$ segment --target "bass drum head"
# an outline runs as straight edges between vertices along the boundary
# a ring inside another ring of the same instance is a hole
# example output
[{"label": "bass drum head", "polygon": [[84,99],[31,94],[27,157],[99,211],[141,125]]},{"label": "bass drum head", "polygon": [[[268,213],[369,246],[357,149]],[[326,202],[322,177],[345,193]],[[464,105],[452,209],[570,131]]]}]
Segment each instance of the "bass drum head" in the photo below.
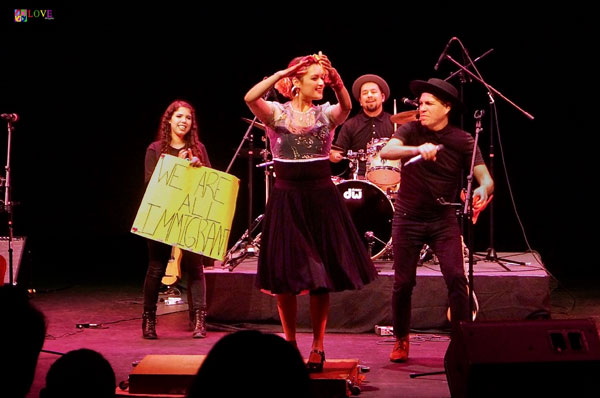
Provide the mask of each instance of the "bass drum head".
[{"label": "bass drum head", "polygon": [[349,160],[347,159],[343,159],[338,162],[339,163],[331,162],[330,160],[331,174],[332,176],[343,177],[344,177],[348,174],[349,170]]},{"label": "bass drum head", "polygon": [[371,257],[375,259],[382,255],[386,250],[386,246],[391,243],[392,229],[392,223],[394,211],[393,205],[385,193],[376,185],[364,180],[348,180],[340,182],[336,185],[343,198],[353,220],[354,224],[366,247],[368,249],[368,241],[366,236],[367,232],[372,232],[374,237]]}]

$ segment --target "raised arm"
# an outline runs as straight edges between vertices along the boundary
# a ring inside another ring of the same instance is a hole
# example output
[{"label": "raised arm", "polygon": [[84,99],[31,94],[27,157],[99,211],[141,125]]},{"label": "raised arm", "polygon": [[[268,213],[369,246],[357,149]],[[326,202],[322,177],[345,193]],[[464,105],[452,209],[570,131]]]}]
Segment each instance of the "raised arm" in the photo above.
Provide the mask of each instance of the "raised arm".
[{"label": "raised arm", "polygon": [[335,68],[333,68],[327,56],[319,52],[319,57],[324,68],[327,72],[329,76],[330,86],[334,90],[338,103],[334,107],[331,114],[336,125],[342,124],[348,116],[352,108],[352,102],[349,93],[345,87],[339,74]]},{"label": "raised arm", "polygon": [[277,72],[259,82],[248,91],[244,98],[246,103],[254,115],[258,117],[261,121],[265,122],[271,119],[272,113],[271,109],[263,98],[263,97],[271,87],[281,79],[285,77],[292,76],[296,70],[306,64],[308,62],[304,60],[286,69]]}]

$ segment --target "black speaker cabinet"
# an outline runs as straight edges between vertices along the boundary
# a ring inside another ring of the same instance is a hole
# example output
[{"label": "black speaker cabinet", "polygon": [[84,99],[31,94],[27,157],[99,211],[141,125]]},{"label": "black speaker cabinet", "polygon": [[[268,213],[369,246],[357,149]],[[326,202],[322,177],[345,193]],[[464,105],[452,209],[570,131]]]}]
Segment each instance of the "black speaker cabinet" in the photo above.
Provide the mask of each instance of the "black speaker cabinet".
[{"label": "black speaker cabinet", "polygon": [[594,319],[462,322],[452,339],[445,356],[445,369],[450,392],[452,398],[467,397],[597,397],[600,392],[600,341]]}]

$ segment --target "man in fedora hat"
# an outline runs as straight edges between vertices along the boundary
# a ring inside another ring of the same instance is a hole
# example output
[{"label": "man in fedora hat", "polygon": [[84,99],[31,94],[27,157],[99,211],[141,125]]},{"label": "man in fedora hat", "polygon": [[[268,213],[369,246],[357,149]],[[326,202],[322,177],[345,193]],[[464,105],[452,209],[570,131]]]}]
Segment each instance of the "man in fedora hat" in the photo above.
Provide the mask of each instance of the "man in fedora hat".
[{"label": "man in fedora hat", "polygon": [[[362,107],[362,111],[344,123],[335,142],[336,149],[331,149],[330,160],[336,164],[344,158],[344,154],[349,150],[356,152],[367,149],[367,145],[372,139],[387,138],[391,137],[393,133],[393,124],[390,120],[391,115],[383,110],[383,103],[390,97],[390,90],[386,81],[378,75],[372,74],[365,74],[356,79],[352,87],[352,94]],[[365,161],[358,161],[358,175],[365,176]]]},{"label": "man in fedora hat", "polygon": [[[457,202],[461,183],[461,169],[469,172],[475,139],[470,134],[449,123],[449,113],[464,110],[454,85],[440,79],[432,78],[427,81],[417,80],[411,82],[409,88],[419,99],[418,120],[401,125],[387,144],[381,151],[380,156],[386,159],[402,159],[401,182],[395,203],[392,235],[395,273],[392,301],[393,326],[396,342],[389,359],[394,362],[402,362],[408,360],[412,289],[415,285],[417,264],[423,244],[428,244],[437,256],[447,286],[453,331],[460,321],[471,319],[467,281],[463,265],[463,252],[460,228],[455,209],[451,206],[444,206],[443,202]],[[493,181],[484,162],[480,149],[476,148],[474,176],[479,185],[473,192],[474,204],[484,203],[493,191]]]}]

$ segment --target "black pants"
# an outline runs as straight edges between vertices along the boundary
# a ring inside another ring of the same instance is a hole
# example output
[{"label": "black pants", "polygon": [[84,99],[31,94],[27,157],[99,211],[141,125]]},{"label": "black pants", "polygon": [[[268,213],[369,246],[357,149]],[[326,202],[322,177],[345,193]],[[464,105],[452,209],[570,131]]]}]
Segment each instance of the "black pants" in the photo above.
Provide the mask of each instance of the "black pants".
[{"label": "black pants", "polygon": [[416,270],[420,252],[424,244],[428,244],[437,256],[440,264],[440,268],[447,287],[453,328],[462,320],[469,320],[469,300],[467,286],[467,279],[464,271],[462,242],[458,220],[453,213],[438,219],[425,221],[413,219],[400,212],[394,214],[393,227],[394,281],[392,300],[392,308],[394,333],[398,338],[408,335],[410,327],[411,313],[411,298],[413,289],[416,283]]},{"label": "black pants", "polygon": [[[149,258],[149,263],[144,284],[144,311],[155,311],[162,279],[164,275],[171,253],[171,246],[152,240],[148,240]],[[186,273],[187,277],[188,303],[190,310],[203,309],[206,307],[206,289],[203,265],[208,260],[204,256],[184,250],[182,250],[181,263],[181,271]]]}]

